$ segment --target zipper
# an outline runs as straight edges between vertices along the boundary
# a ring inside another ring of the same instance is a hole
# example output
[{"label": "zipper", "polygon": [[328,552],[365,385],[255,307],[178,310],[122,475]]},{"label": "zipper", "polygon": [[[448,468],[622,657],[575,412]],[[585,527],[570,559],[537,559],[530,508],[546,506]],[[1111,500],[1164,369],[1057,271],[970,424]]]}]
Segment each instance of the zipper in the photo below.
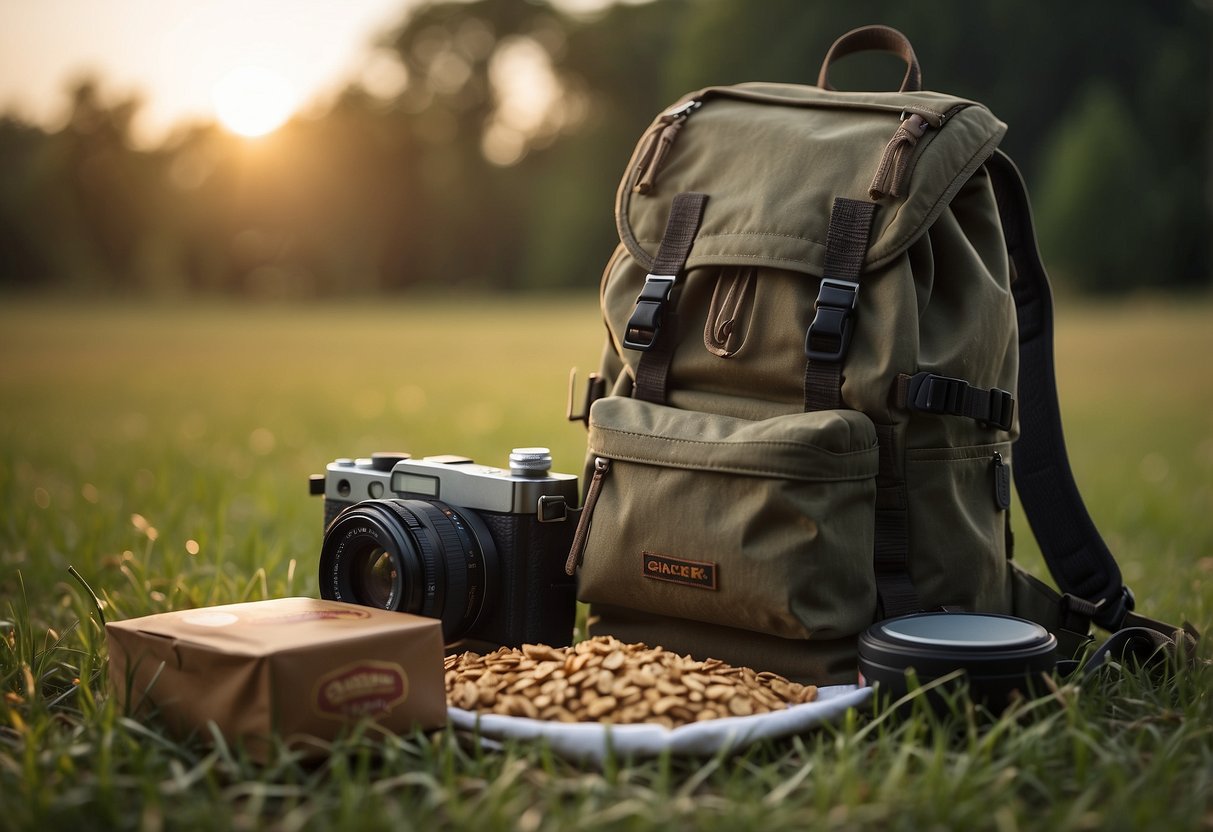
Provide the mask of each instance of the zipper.
[{"label": "zipper", "polygon": [[939,128],[958,107],[943,113],[921,105],[896,106],[844,101],[799,100],[764,92],[715,87],[703,90],[694,97],[672,107],[662,114],[643,140],[643,147],[632,175],[632,191],[642,195],[650,193],[678,134],[690,116],[703,105],[709,96],[729,98],[756,103],[795,107],[875,110],[901,114],[902,122],[886,150],[872,187],[873,191],[881,184],[882,172],[887,168],[894,176],[892,191],[881,190],[882,195],[899,196],[913,148],[928,128]]},{"label": "zipper", "polygon": [[570,576],[574,575],[581,562],[587,540],[593,512],[606,476],[610,469],[611,460],[601,457],[596,457],[594,461],[594,473],[587,491],[586,499],[565,566],[565,573]]},{"label": "zipper", "polygon": [[637,165],[636,180],[633,190],[637,193],[646,194],[650,191],[655,183],[657,174],[670,150],[678,133],[691,114],[702,106],[702,99],[693,98],[668,110],[660,116],[646,138],[646,143]]},{"label": "zipper", "polygon": [[887,196],[898,197],[902,195],[914,150],[918,142],[931,126],[931,122],[919,112],[904,113],[900,125],[885,149],[869,190],[869,197],[875,201]]},{"label": "zipper", "polygon": [[944,113],[922,104],[885,104],[868,101],[856,101],[838,98],[830,99],[802,99],[774,93],[735,87],[710,87],[696,94],[695,100],[703,101],[710,96],[780,106],[816,109],[835,109],[881,111],[900,115],[903,120],[908,114],[919,114],[933,127],[938,128],[956,111],[968,106],[970,102],[960,102]]}]

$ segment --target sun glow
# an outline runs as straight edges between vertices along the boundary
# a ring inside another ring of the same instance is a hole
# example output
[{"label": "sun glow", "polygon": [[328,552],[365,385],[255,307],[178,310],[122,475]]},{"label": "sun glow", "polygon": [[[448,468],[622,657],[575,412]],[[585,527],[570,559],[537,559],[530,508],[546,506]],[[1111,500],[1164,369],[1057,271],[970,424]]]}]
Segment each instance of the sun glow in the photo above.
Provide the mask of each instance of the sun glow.
[{"label": "sun glow", "polygon": [[257,137],[265,135],[280,127],[292,114],[297,104],[297,93],[280,73],[262,66],[242,66],[226,72],[212,87],[212,98],[216,114],[224,126],[232,132],[248,137]]}]

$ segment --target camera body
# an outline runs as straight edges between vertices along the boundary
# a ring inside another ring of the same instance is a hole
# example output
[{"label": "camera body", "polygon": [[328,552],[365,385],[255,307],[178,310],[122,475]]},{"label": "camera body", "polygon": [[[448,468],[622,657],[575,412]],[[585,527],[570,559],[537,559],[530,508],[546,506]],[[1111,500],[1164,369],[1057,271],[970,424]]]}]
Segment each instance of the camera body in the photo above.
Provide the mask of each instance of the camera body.
[{"label": "camera body", "polygon": [[313,478],[313,493],[324,495],[325,534],[320,557],[321,597],[442,618],[446,643],[462,643],[516,646],[525,643],[570,644],[575,614],[575,582],[563,570],[579,517],[577,476],[550,471],[551,456],[546,448],[515,448],[507,469],[477,464],[466,456],[444,455],[413,459],[408,454],[379,453],[365,459],[339,459],[327,464],[321,491],[319,477]]}]

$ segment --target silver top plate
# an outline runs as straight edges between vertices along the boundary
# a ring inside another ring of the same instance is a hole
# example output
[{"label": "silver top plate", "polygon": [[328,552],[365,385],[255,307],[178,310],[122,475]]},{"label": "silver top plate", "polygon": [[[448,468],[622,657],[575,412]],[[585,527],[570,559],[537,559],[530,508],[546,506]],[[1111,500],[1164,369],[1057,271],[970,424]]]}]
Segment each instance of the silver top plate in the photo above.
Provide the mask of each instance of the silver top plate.
[{"label": "silver top plate", "polygon": [[325,496],[330,499],[354,502],[380,497],[402,497],[436,499],[464,508],[501,513],[534,514],[542,496],[562,496],[570,507],[578,505],[578,480],[575,475],[552,472],[536,476],[536,470],[514,475],[510,470],[478,464],[465,457],[445,455],[433,457],[399,460],[389,472],[376,470],[370,465],[341,460],[328,464],[327,469]]}]

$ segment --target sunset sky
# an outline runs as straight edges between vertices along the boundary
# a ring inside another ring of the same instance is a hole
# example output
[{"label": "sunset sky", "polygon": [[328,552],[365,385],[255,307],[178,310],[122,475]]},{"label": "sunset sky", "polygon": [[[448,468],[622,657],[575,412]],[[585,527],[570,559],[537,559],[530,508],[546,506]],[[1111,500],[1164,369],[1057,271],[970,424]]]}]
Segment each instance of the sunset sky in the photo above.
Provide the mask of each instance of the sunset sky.
[{"label": "sunset sky", "polygon": [[[393,95],[405,81],[400,66],[375,48],[375,41],[404,21],[409,9],[426,0],[0,0],[0,114],[11,114],[53,128],[61,124],[67,112],[68,92],[72,82],[88,75],[101,80],[103,94],[111,99],[137,93],[144,102],[133,130],[140,143],[155,144],[169,134],[174,124],[194,118],[217,119],[235,132],[253,136],[270,131],[293,114],[319,102],[356,80],[376,94]],[[554,0],[564,10],[591,14],[619,0]]]},{"label": "sunset sky", "polygon": [[[372,46],[376,36],[393,28],[416,0],[213,0],[0,0],[0,112],[12,112],[51,126],[64,115],[70,80],[91,72],[103,81],[103,89],[114,95],[139,91],[146,102],[136,130],[144,142],[160,139],[174,122],[193,117],[215,118],[226,94],[230,108],[258,111],[285,107],[286,114],[376,68]],[[394,79],[382,71],[371,83],[390,85]],[[232,116],[254,126],[261,124],[253,114]],[[242,101],[234,89],[264,96]]]}]

